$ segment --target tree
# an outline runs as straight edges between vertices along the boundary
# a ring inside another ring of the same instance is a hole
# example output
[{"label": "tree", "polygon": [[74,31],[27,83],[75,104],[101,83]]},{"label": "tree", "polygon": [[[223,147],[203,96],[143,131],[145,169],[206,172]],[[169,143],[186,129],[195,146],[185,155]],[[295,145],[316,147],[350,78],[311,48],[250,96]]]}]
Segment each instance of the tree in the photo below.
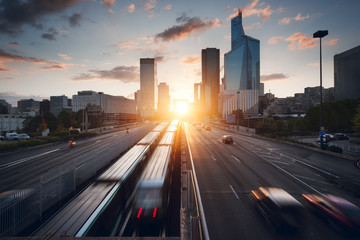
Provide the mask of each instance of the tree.
[{"label": "tree", "polygon": [[58,127],[57,118],[50,112],[45,112],[43,116],[47,124],[47,125],[51,132],[56,131],[57,127]]},{"label": "tree", "polygon": [[42,119],[41,124],[40,122],[38,129],[39,127],[39,132],[41,132],[45,131],[48,127],[46,122],[44,116],[42,116]]},{"label": "tree", "polygon": [[58,116],[57,118],[58,126],[61,125],[65,128],[70,128],[71,126],[72,114],[70,112],[66,111],[61,111]]},{"label": "tree", "polygon": [[356,133],[360,133],[360,102],[357,107],[357,109],[356,113],[352,119],[352,130],[356,132]]}]

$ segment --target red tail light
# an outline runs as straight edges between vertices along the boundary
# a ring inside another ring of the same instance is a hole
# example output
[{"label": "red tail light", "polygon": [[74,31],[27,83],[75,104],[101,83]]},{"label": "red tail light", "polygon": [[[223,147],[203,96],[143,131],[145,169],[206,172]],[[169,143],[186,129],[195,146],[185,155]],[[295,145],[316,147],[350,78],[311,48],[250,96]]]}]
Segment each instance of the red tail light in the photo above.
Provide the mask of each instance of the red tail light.
[{"label": "red tail light", "polygon": [[137,217],[137,218],[141,218],[140,217],[142,211],[142,207],[140,207]]},{"label": "red tail light", "polygon": [[153,214],[153,218],[155,218],[157,209],[157,207],[155,207],[154,210]]}]

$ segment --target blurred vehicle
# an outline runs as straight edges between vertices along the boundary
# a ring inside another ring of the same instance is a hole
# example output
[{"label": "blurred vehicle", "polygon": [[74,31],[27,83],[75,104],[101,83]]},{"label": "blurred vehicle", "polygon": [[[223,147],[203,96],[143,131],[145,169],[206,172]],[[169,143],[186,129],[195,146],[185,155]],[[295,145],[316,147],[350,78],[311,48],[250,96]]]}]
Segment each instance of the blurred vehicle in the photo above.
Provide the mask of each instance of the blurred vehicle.
[{"label": "blurred vehicle", "polygon": [[302,204],[284,190],[280,188],[270,187],[259,187],[258,189],[250,191],[255,202],[256,206],[259,211],[265,218],[268,221],[272,224],[279,230],[293,230],[298,228],[301,220],[301,212],[303,208]]},{"label": "blurred vehicle", "polygon": [[227,143],[233,144],[233,140],[232,136],[228,135],[224,135],[223,137],[222,135],[222,142],[226,144]]},{"label": "blurred vehicle", "polygon": [[347,135],[343,133],[337,133],[335,134],[334,135],[334,139],[337,140],[349,140],[349,139],[348,135]]},{"label": "blurred vehicle", "polygon": [[5,141],[5,137],[4,136],[0,136],[0,141]]},{"label": "blurred vehicle", "polygon": [[302,194],[302,195],[313,209],[325,217],[328,218],[337,224],[344,230],[359,231],[360,229],[360,208],[343,198],[329,194]]},{"label": "blurred vehicle", "polygon": [[18,140],[18,134],[16,133],[6,133],[6,139],[9,140]]},{"label": "blurred vehicle", "polygon": [[72,139],[68,141],[68,146],[70,147],[74,147],[76,145],[76,141],[73,139]]},{"label": "blurred vehicle", "polygon": [[203,124],[201,126],[202,128],[206,128],[204,127],[207,125]]},{"label": "blurred vehicle", "polygon": [[[323,137],[323,143],[328,143],[335,140],[334,136],[331,134],[326,134],[321,137]],[[320,143],[320,138],[321,136],[319,136],[317,141]]]},{"label": "blurred vehicle", "polygon": [[211,127],[210,126],[206,126],[205,129],[209,131],[211,130]]},{"label": "blurred vehicle", "polygon": [[22,133],[24,134],[18,134],[18,139],[23,140],[30,139],[30,136],[28,134]]}]

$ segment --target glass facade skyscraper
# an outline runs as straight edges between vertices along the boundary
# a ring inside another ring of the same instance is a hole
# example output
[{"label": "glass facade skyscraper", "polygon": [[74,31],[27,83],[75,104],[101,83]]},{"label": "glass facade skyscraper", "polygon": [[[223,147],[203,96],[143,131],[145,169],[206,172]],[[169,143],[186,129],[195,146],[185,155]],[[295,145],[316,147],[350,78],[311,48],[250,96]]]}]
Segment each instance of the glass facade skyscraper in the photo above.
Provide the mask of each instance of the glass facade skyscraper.
[{"label": "glass facade skyscraper", "polygon": [[245,35],[242,24],[242,14],[240,10],[239,13],[236,17],[231,20],[231,51],[225,54],[225,90],[259,90],[260,86],[260,41],[251,37]]},{"label": "glass facade skyscraper", "polygon": [[153,58],[140,58],[140,96],[141,94],[140,101],[140,114],[143,118],[147,118],[151,117],[155,115],[155,110],[157,109],[158,93],[157,67],[156,60]]}]

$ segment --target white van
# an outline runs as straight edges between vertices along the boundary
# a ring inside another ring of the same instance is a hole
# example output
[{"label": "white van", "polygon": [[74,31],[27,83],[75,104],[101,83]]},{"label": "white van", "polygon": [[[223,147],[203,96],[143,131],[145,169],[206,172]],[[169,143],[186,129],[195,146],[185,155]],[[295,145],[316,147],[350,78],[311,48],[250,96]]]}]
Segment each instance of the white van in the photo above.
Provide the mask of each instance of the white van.
[{"label": "white van", "polygon": [[9,140],[18,140],[18,134],[16,133],[6,133],[6,139]]}]

